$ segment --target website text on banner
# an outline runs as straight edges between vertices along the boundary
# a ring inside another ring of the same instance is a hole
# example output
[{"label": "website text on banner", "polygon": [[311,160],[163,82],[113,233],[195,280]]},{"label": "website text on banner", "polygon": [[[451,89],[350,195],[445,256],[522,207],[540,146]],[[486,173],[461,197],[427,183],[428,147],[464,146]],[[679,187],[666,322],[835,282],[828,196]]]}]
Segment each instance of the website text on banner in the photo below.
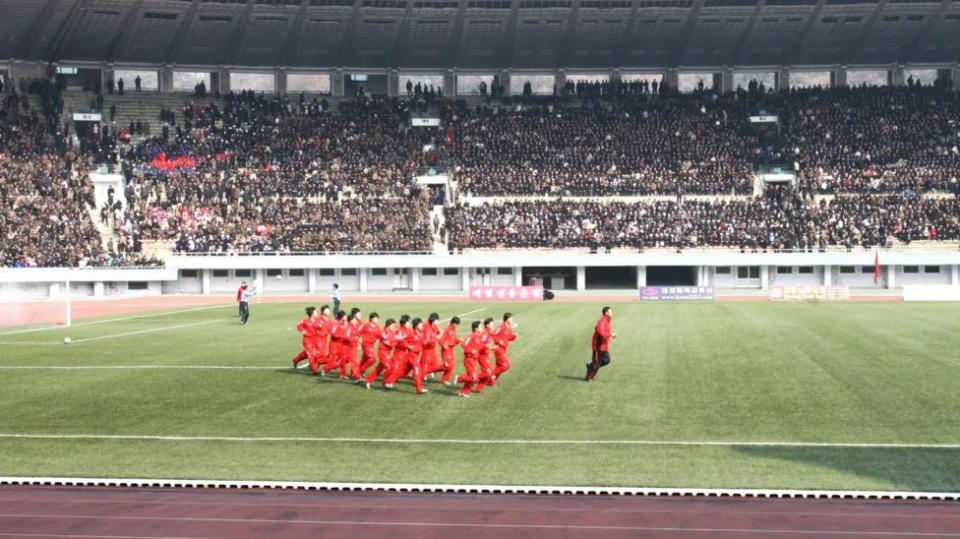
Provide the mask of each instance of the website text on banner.
[{"label": "website text on banner", "polygon": [[834,286],[783,286],[777,285],[770,288],[770,301],[777,301],[830,300],[831,301],[840,300],[849,300],[849,286],[832,285]]},{"label": "website text on banner", "polygon": [[477,301],[541,301],[543,298],[543,288],[540,286],[471,286],[469,290],[469,299]]},{"label": "website text on banner", "polygon": [[640,289],[639,294],[640,301],[679,301],[700,300],[711,301],[715,299],[714,287],[710,286],[645,286]]}]

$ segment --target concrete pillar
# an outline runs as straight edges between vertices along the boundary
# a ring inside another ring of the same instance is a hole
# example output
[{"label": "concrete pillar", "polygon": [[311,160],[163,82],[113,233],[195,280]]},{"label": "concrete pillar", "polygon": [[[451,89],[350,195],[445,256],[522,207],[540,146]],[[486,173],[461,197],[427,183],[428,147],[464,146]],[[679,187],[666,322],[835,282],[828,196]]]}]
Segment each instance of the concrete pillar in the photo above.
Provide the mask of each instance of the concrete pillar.
[{"label": "concrete pillar", "polygon": [[790,85],[790,72],[788,68],[783,68],[778,71],[776,85],[778,90],[788,89]]},{"label": "concrete pillar", "polygon": [[510,69],[504,69],[500,74],[500,84],[504,87],[505,91],[505,95],[512,95],[511,88],[511,74]]},{"label": "concrete pillar", "polygon": [[265,269],[254,269],[254,285],[255,289],[259,292],[263,292],[264,283]]},{"label": "concrete pillar", "polygon": [[421,268],[410,268],[410,274],[411,282],[410,280],[411,287],[411,291],[416,292],[420,291],[420,278]]},{"label": "concrete pillar", "polygon": [[158,84],[160,93],[173,93],[173,68],[169,65],[160,67],[158,74]]},{"label": "concrete pillar", "polygon": [[887,279],[887,287],[885,288],[891,289],[896,288],[896,265],[886,265]]},{"label": "concrete pillar", "polygon": [[847,70],[848,70],[846,66],[843,66],[838,69],[834,71],[834,86],[842,87],[847,85]]},{"label": "concrete pillar", "polygon": [[366,293],[368,289],[368,275],[371,270],[368,268],[359,268],[359,291],[362,293]]},{"label": "concrete pillar", "polygon": [[904,75],[905,69],[905,65],[898,65],[890,70],[890,82],[891,86],[904,86],[906,77]]},{"label": "concrete pillar", "polygon": [[636,284],[639,289],[647,285],[646,266],[637,266],[637,280]]},{"label": "concrete pillar", "polygon": [[229,70],[222,66],[218,70],[219,88],[220,94],[225,94],[231,90],[230,78],[230,74]]},{"label": "concrete pillar", "polygon": [[762,265],[760,268],[760,284],[761,290],[768,290],[770,282],[770,267],[766,265]]},{"label": "concrete pillar", "polygon": [[735,90],[733,80],[734,71],[733,68],[725,68],[721,73],[721,93]]},{"label": "concrete pillar", "polygon": [[679,82],[679,70],[676,68],[668,68],[664,74],[663,80],[667,85],[668,88],[674,89],[678,88]]},{"label": "concrete pillar", "polygon": [[470,288],[470,269],[465,267],[461,269],[461,275],[462,289],[464,292],[468,292]]},{"label": "concrete pillar", "polygon": [[452,69],[445,70],[443,81],[443,92],[445,97],[451,97],[451,98],[456,96],[456,70]]},{"label": "concrete pillar", "polygon": [[205,270],[201,270],[202,294],[211,294],[211,276],[212,270],[208,269],[203,269]]},{"label": "concrete pillar", "polygon": [[335,97],[341,97],[344,95],[345,83],[345,77],[343,68],[337,68],[331,75],[331,95]]},{"label": "concrete pillar", "polygon": [[276,92],[281,93],[287,93],[287,70],[284,68],[279,68],[274,71],[275,85]]},{"label": "concrete pillar", "polygon": [[584,266],[577,266],[576,284],[576,288],[578,291],[582,291],[586,289],[586,270]]},{"label": "concrete pillar", "polygon": [[387,81],[388,89],[387,87],[388,96],[398,96],[400,92],[399,73],[397,69],[390,69],[387,73]]},{"label": "concrete pillar", "polygon": [[523,286],[524,284],[523,282],[522,267],[513,267],[514,281],[514,286]]},{"label": "concrete pillar", "polygon": [[[308,293],[316,293],[318,290],[318,272],[317,268],[307,268],[308,288]],[[363,276],[365,272],[361,271],[361,283],[363,280]]]},{"label": "concrete pillar", "polygon": [[951,274],[951,285],[956,286],[960,286],[960,265],[955,264],[950,266]]},{"label": "concrete pillar", "polygon": [[105,287],[104,282],[100,281],[94,283],[94,297],[103,297],[105,294]]},{"label": "concrete pillar", "polygon": [[825,286],[830,286],[833,280],[832,277],[833,267],[828,265],[823,267],[823,279],[822,284]]},{"label": "concrete pillar", "polygon": [[56,298],[60,297],[61,293],[61,287],[60,283],[51,283],[48,288],[48,298]]}]

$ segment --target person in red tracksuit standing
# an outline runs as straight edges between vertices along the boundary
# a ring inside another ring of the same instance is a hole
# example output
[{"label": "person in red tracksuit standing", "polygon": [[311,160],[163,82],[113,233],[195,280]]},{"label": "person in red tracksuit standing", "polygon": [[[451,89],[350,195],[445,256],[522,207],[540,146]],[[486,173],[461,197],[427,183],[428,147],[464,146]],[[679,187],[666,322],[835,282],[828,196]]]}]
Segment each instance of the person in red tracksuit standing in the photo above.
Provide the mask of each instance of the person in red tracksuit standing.
[{"label": "person in red tracksuit standing", "polygon": [[586,365],[587,369],[585,380],[589,382],[593,380],[600,368],[604,367],[610,363],[609,347],[610,341],[618,336],[612,330],[612,308],[606,305],[602,310],[602,314],[596,323],[591,345],[592,351],[592,361]]},{"label": "person in red tracksuit standing", "polygon": [[346,319],[348,315],[346,311],[341,310],[335,314],[336,319],[330,332],[330,348],[327,361],[322,370],[323,375],[329,372],[340,368],[341,361],[344,354],[343,349],[346,345],[347,333],[350,329]]},{"label": "person in red tracksuit standing", "polygon": [[[241,302],[241,300],[242,294],[247,285],[246,281],[242,281],[237,291],[236,300],[238,304],[238,306]],[[242,306],[240,309],[240,316],[242,316]]]},{"label": "person in red tracksuit standing", "polygon": [[362,357],[360,368],[360,376],[363,377],[368,369],[370,369],[377,361],[377,356],[374,352],[374,347],[381,335],[381,329],[379,325],[379,314],[375,312],[369,315],[368,323],[363,324],[360,330]]},{"label": "person in red tracksuit standing", "polygon": [[392,359],[396,342],[395,336],[397,327],[396,321],[392,318],[386,320],[383,328],[379,331],[378,362],[377,367],[365,377],[365,382],[367,389],[371,389],[371,384],[375,381],[377,377],[383,374],[385,378],[392,372]]},{"label": "person in red tracksuit standing", "polygon": [[399,320],[399,324],[394,333],[394,339],[396,343],[391,362],[391,369],[384,379],[384,387],[387,389],[392,389],[397,381],[408,372],[408,356],[402,343],[407,339],[408,335],[411,331],[409,324],[410,319],[409,315],[403,314]]},{"label": "person in red tracksuit standing", "polygon": [[439,316],[437,313],[431,313],[424,325],[424,345],[421,357],[421,371],[424,377],[428,375],[433,378],[434,373],[442,370],[437,354],[437,346],[440,333],[440,329],[437,323]]},{"label": "person in red tracksuit standing", "polygon": [[455,316],[450,321],[440,336],[439,342],[441,349],[442,371],[441,382],[445,385],[451,385],[451,379],[455,370],[455,361],[456,357],[455,350],[457,345],[461,342],[457,334],[457,330],[460,323],[460,318]]},{"label": "person in red tracksuit standing", "polygon": [[330,351],[330,334],[333,328],[333,321],[331,317],[331,311],[329,305],[323,305],[320,309],[320,315],[314,319],[315,331],[315,338],[316,347],[318,352],[316,357],[310,358],[310,370],[312,374],[322,373],[321,367],[329,361]]},{"label": "person in red tracksuit standing", "polygon": [[493,372],[493,378],[490,385],[493,386],[499,381],[499,377],[510,369],[512,366],[508,353],[509,348],[512,342],[516,340],[517,336],[514,329],[513,314],[508,312],[503,314],[503,321],[494,332],[494,339],[496,346],[494,350],[494,354],[496,361],[496,366]]},{"label": "person in red tracksuit standing", "polygon": [[296,329],[301,335],[302,349],[300,353],[292,359],[293,368],[297,369],[300,362],[309,358],[312,365],[315,357],[320,353],[316,346],[316,325],[315,320],[317,316],[315,307],[311,306],[305,309],[306,316],[302,321],[297,324]]},{"label": "person in red tracksuit standing", "polygon": [[461,346],[463,350],[464,356],[463,360],[465,373],[456,378],[456,383],[463,385],[459,393],[459,397],[469,397],[473,387],[478,380],[477,367],[481,351],[487,346],[484,343],[482,325],[480,321],[474,321],[471,325],[471,331],[462,341]]},{"label": "person in red tracksuit standing", "polygon": [[473,393],[481,393],[484,388],[491,383],[493,374],[493,368],[489,360],[491,350],[494,348],[494,335],[495,323],[493,318],[486,318],[483,323],[483,328],[481,336],[484,346],[479,355],[478,362],[479,365],[478,382],[473,389]]}]

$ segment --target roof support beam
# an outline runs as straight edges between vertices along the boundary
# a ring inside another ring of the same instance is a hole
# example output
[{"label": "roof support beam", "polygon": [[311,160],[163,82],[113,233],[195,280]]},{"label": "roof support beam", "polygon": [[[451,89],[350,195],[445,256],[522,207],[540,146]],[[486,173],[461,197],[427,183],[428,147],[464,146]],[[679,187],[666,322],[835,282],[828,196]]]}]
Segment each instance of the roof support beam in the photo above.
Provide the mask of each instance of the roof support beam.
[{"label": "roof support beam", "polygon": [[679,67],[684,60],[686,52],[692,38],[695,29],[697,25],[697,20],[704,4],[704,0],[694,0],[690,13],[684,27],[682,39],[680,45],[675,49],[670,62],[670,67]]},{"label": "roof support beam", "polygon": [[277,58],[275,63],[278,65],[300,65],[302,47],[297,47],[297,40],[300,38],[305,21],[308,17],[308,12],[309,0],[301,0],[301,4],[299,8],[298,14],[294,22],[288,26],[283,46],[279,49]]},{"label": "roof support beam", "polygon": [[59,61],[62,57],[62,53],[66,43],[70,42],[77,30],[80,20],[91,0],[78,0],[72,7],[64,22],[47,48],[43,56],[46,61]]},{"label": "roof support beam", "polygon": [[363,0],[354,0],[351,14],[346,31],[344,32],[343,41],[341,44],[339,58],[339,65],[349,66],[355,63],[356,56],[354,46],[355,35],[359,19],[360,10]]},{"label": "roof support beam", "polygon": [[31,23],[28,29],[18,35],[17,43],[14,48],[16,58],[28,58],[35,43],[34,39],[49,19],[55,8],[61,3],[60,0],[46,0],[45,4],[37,16]]},{"label": "roof support beam", "polygon": [[[514,58],[516,29],[518,25],[519,11],[519,5],[521,0],[512,0],[511,5],[507,28],[501,48],[500,53],[496,57],[508,59],[505,67],[510,68],[514,67]],[[506,90],[509,94],[509,89]]]},{"label": "roof support beam", "polygon": [[887,0],[880,0],[869,16],[867,22],[864,24],[860,34],[857,38],[855,44],[848,49],[844,64],[848,65],[859,58],[859,54],[871,33],[876,22],[880,18],[880,14],[887,3]]},{"label": "roof support beam", "polygon": [[404,60],[404,56],[407,51],[407,37],[410,33],[410,25],[414,24],[413,15],[412,17],[414,0],[407,0],[405,9],[398,29],[395,34],[393,44],[393,53],[391,56],[391,65],[398,68]]},{"label": "roof support beam", "polygon": [[[911,60],[915,55],[923,37],[930,35],[937,22],[941,21],[946,11],[948,11],[951,5],[951,0],[942,0],[933,15],[929,16],[922,29],[916,32],[916,33],[905,46],[900,49],[900,54],[897,60],[897,64],[904,64]],[[951,61],[957,61],[954,57]]]},{"label": "roof support beam", "polygon": [[571,53],[576,41],[575,37],[577,28],[580,5],[582,0],[572,0],[571,9],[568,19],[568,23],[564,35],[562,43],[556,43],[554,46],[558,52],[557,57],[557,68],[569,68]]},{"label": "roof support beam", "polygon": [[107,48],[105,56],[107,61],[115,61],[115,53],[117,49],[135,25],[133,24],[137,15],[141,10],[145,0],[137,0],[123,19],[118,28],[113,31],[114,36]]},{"label": "roof support beam", "polygon": [[179,24],[177,30],[174,34],[163,57],[167,63],[171,63],[177,60],[180,56],[188,40],[186,39],[190,30],[195,22],[200,0],[193,0]]},{"label": "roof support beam", "polygon": [[823,7],[826,3],[826,0],[817,0],[817,3],[808,18],[805,22],[794,43],[784,57],[781,64],[786,67],[790,68],[801,50],[807,35],[817,20],[819,20]]},{"label": "roof support beam", "polygon": [[235,65],[242,61],[241,54],[242,50],[238,45],[242,42],[242,38],[246,35],[251,14],[256,0],[248,0],[239,20],[235,24],[230,40],[226,48],[226,54],[224,63],[228,65]]},{"label": "roof support beam", "polygon": [[457,14],[454,23],[454,27],[449,38],[447,49],[444,55],[444,63],[446,67],[460,67],[462,58],[461,59],[463,39],[464,20],[467,2],[469,0],[460,0],[458,5]]},{"label": "roof support beam", "polygon": [[632,45],[633,31],[638,14],[638,5],[640,0],[633,0],[630,13],[623,33],[620,40],[620,44],[616,62],[620,67],[624,67],[629,57],[632,50]]},{"label": "roof support beam", "polygon": [[765,0],[758,0],[749,20],[747,26],[744,30],[736,46],[727,60],[727,67],[733,67],[739,64],[741,60],[743,50],[751,35],[762,10],[765,5]]}]

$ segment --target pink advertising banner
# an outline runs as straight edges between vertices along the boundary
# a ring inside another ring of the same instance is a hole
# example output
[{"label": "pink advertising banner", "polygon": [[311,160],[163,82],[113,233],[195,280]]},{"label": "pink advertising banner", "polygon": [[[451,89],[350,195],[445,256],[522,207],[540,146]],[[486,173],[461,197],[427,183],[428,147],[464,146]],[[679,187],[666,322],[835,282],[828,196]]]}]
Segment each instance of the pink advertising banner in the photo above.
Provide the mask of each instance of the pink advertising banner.
[{"label": "pink advertising banner", "polygon": [[469,290],[469,299],[476,301],[541,301],[543,298],[543,288],[540,286],[471,286]]}]

